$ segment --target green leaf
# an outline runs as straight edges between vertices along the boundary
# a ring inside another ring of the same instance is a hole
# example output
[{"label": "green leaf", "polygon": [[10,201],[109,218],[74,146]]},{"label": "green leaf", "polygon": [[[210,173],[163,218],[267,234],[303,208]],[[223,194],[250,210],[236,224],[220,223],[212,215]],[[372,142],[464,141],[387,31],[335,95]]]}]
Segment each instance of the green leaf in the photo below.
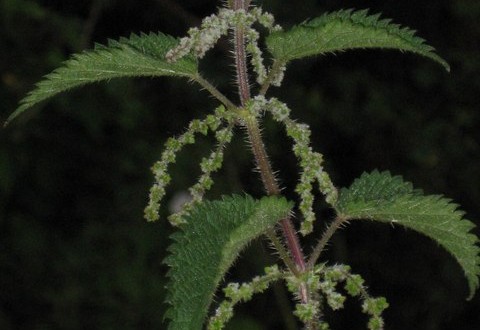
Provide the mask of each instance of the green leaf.
[{"label": "green leaf", "polygon": [[416,36],[414,31],[396,24],[391,24],[389,19],[379,19],[380,15],[368,15],[368,10],[354,11],[350,9],[326,14],[296,26],[287,31],[273,33],[267,37],[266,42],[268,49],[276,59],[284,62],[310,56],[343,51],[350,49],[367,48],[388,48],[411,52],[425,56],[441,64],[447,71],[451,70],[447,62],[434,53],[434,48],[424,43],[424,40]]},{"label": "green leaf", "polygon": [[197,61],[191,56],[183,58],[174,63],[168,63],[165,59],[166,52],[178,44],[176,38],[159,33],[137,35],[132,34],[129,39],[122,37],[119,41],[109,40],[108,46],[96,45],[94,50],[84,52],[79,54],[75,54],[60,67],[44,77],[28,95],[20,102],[20,106],[8,118],[5,125],[22,113],[36,104],[64,91],[84,85],[114,78],[131,77],[181,76],[193,79],[197,72]]},{"label": "green leaf", "polygon": [[280,220],[289,214],[293,205],[282,198],[274,197],[266,197],[257,201],[250,197],[234,196],[224,198],[220,201],[208,201],[196,206],[186,218],[187,224],[182,226],[181,231],[171,236],[175,242],[169,248],[171,255],[164,261],[170,266],[167,302],[172,306],[165,316],[171,320],[169,330],[190,330],[201,329],[207,315],[210,303],[219,283],[228,269],[241,251],[250,241],[264,233],[267,229],[272,227]]},{"label": "green leaf", "polygon": [[443,247],[454,256],[464,271],[469,284],[471,299],[479,285],[480,266],[479,247],[477,246],[478,238],[470,232],[475,226],[472,222],[463,219],[464,212],[458,210],[458,205],[453,203],[448,199],[438,195],[424,196],[420,190],[414,190],[411,184],[403,181],[400,176],[391,176],[389,172],[381,172],[375,171],[371,173],[365,173],[349,187],[341,190],[336,209],[339,215],[347,220],[354,219],[366,219],[401,225],[414,230],[431,238]]}]

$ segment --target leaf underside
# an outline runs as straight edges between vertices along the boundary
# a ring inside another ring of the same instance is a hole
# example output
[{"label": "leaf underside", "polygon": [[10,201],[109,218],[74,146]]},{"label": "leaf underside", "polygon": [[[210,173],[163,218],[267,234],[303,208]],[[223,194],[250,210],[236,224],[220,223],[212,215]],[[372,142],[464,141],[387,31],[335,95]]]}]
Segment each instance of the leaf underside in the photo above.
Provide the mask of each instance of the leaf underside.
[{"label": "leaf underside", "polygon": [[181,76],[191,78],[197,73],[197,61],[191,56],[185,57],[174,63],[168,63],[165,59],[165,53],[178,44],[178,39],[159,33],[137,35],[133,34],[128,38],[122,38],[118,41],[109,40],[107,46],[97,44],[93,50],[85,51],[83,53],[75,54],[60,67],[44,77],[28,95],[20,102],[20,106],[7,119],[5,125],[22,113],[36,104],[64,91],[84,85],[114,78],[133,77]]},{"label": "leaf underside", "polygon": [[458,205],[451,202],[451,200],[439,195],[424,196],[420,190],[414,190],[411,184],[403,181],[400,176],[393,176],[388,172],[381,172],[375,171],[371,173],[365,173],[349,187],[341,190],[336,208],[338,213],[347,219],[366,219],[394,224],[398,224],[414,230],[431,238],[453,255],[463,269],[469,284],[470,294],[468,300],[472,298],[479,285],[480,265],[478,238],[470,232],[475,226],[472,222],[463,219],[464,212],[458,210]]},{"label": "leaf underside", "polygon": [[310,56],[344,51],[350,49],[377,48],[396,49],[402,51],[412,52],[429,58],[439,63],[449,72],[450,68],[447,62],[434,53],[434,48],[426,44],[423,39],[415,36],[415,31],[397,24],[392,24],[390,19],[379,19],[380,14],[368,15],[368,10],[354,11],[350,9],[325,14],[321,16],[296,26],[287,31],[273,33],[267,37],[266,42],[268,49],[276,59],[285,62]]},{"label": "leaf underside", "polygon": [[272,227],[281,219],[288,215],[293,206],[283,198],[271,197],[265,197],[260,200],[255,200],[247,196],[226,197],[220,201],[207,201],[197,206],[186,218],[188,223],[182,226],[180,231],[172,235],[174,242],[169,249],[170,254],[164,262],[170,266],[168,274],[169,279],[167,301],[171,306],[166,314],[166,318],[170,319],[169,330],[192,330],[201,329],[206,318],[211,301],[219,283],[228,269],[235,260],[240,252],[250,241],[264,233],[267,229]]}]

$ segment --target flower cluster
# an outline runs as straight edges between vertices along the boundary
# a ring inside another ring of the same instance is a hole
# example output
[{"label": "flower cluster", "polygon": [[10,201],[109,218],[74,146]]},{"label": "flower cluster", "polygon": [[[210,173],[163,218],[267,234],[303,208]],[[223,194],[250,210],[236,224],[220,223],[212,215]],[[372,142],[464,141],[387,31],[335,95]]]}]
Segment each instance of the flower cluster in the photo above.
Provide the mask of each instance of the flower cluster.
[{"label": "flower cluster", "polygon": [[387,300],[383,297],[374,298],[369,295],[364,284],[363,278],[357,274],[352,274],[349,266],[343,265],[337,265],[326,267],[323,264],[316,268],[319,270],[321,276],[320,285],[319,283],[321,293],[326,299],[329,306],[334,310],[342,308],[346,297],[340,294],[336,290],[336,286],[340,283],[344,283],[344,289],[351,297],[359,297],[362,301],[362,311],[370,316],[368,327],[369,330],[382,330],[384,323],[381,314],[388,306]]},{"label": "flower cluster", "polygon": [[283,80],[286,69],[286,64],[282,64],[278,65],[274,64],[271,70],[271,71],[275,73],[271,80],[271,85],[278,87],[282,85],[281,84]]},{"label": "flower cluster", "polygon": [[302,322],[307,323],[311,321],[320,319],[321,307],[320,300],[315,298],[313,293],[318,291],[319,287],[318,285],[320,278],[318,274],[312,270],[303,273],[299,276],[291,275],[285,277],[286,282],[288,290],[294,295],[297,301],[300,301],[298,294],[302,287],[302,285],[306,285],[310,294],[308,302],[298,302],[295,307],[294,315],[298,317]]},{"label": "flower cluster", "polygon": [[[384,297],[374,298],[368,294],[364,285],[364,281],[359,275],[351,273],[349,266],[343,265],[326,266],[325,264],[320,264],[315,266],[313,270],[304,273],[299,277],[291,275],[285,277],[288,290],[296,295],[302,283],[306,284],[310,293],[310,298],[308,302],[296,303],[294,314],[304,323],[315,322],[320,329],[329,329],[328,323],[321,319],[320,315],[322,307],[320,302],[325,301],[332,310],[338,310],[343,308],[346,297],[337,291],[337,287],[340,283],[344,283],[344,289],[350,296],[355,297],[359,296],[362,301],[362,311],[370,316],[368,327],[369,330],[379,330],[383,329],[383,320],[381,316],[382,312],[389,306]],[[321,295],[325,299],[320,298]]]},{"label": "flower cluster", "polygon": [[212,173],[215,172],[221,168],[223,163],[224,149],[226,145],[231,141],[233,134],[232,125],[230,125],[218,131],[215,134],[218,145],[216,149],[210,154],[208,158],[203,158],[200,164],[202,174],[195,185],[188,189],[192,197],[190,201],[183,205],[181,211],[178,212],[169,216],[169,220],[174,226],[184,222],[184,216],[190,212],[195,205],[201,202],[206,191],[210,189],[213,184],[213,180],[211,177]]},{"label": "flower cluster", "polygon": [[333,206],[336,202],[338,197],[338,193],[329,176],[324,170],[322,165],[323,161],[323,157],[319,152],[314,152],[310,144],[311,131],[307,124],[298,123],[290,119],[290,110],[287,105],[274,98],[268,100],[262,96],[257,96],[250,104],[249,109],[255,114],[261,114],[263,110],[270,112],[275,120],[284,124],[286,128],[287,135],[294,140],[293,151],[299,160],[299,164],[302,169],[300,180],[295,189],[300,197],[300,203],[299,208],[304,218],[300,231],[304,236],[313,230],[313,223],[315,219],[313,208],[314,197],[312,192],[315,181],[318,182],[320,190],[325,196],[326,202]]},{"label": "flower cluster", "polygon": [[[217,150],[212,153],[209,158],[202,161],[202,174],[198,183],[191,188],[192,197],[195,202],[199,201],[204,192],[209,189],[212,183],[210,177],[211,173],[219,169],[221,166],[223,158],[223,148],[225,144],[229,142],[232,136],[232,126],[233,124],[224,107],[220,106],[215,111],[214,115],[209,115],[203,120],[196,119],[191,121],[188,128],[183,134],[176,138],[169,138],[165,144],[165,149],[162,154],[160,160],[153,165],[152,169],[155,179],[155,184],[150,188],[149,202],[145,210],[145,218],[149,221],[155,221],[159,219],[159,215],[160,203],[165,194],[165,189],[171,180],[168,170],[168,166],[176,162],[176,154],[181,151],[184,146],[195,143],[195,134],[201,134],[206,135],[209,131],[216,132],[216,138],[219,144]],[[173,217],[173,224],[178,225],[181,221],[181,217]],[[230,125],[219,130],[222,121],[227,121]]]},{"label": "flower cluster", "polygon": [[264,83],[267,77],[267,70],[264,65],[263,62],[262,50],[258,46],[259,33],[254,28],[249,27],[246,32],[247,45],[246,48],[247,53],[250,54],[251,59],[250,60],[253,69],[257,76],[257,82],[261,85]]},{"label": "flower cluster", "polygon": [[271,283],[283,277],[285,273],[281,272],[276,264],[265,268],[265,275],[261,276],[257,276],[249,283],[244,283],[240,285],[239,283],[229,283],[226,288],[223,289],[225,296],[228,300],[223,301],[215,311],[215,315],[210,318],[208,326],[208,330],[219,330],[224,328],[226,324],[233,316],[233,308],[237,303],[244,302],[251,300],[254,294],[264,292],[269,287]]},{"label": "flower cluster", "polygon": [[199,58],[202,58],[209,49],[211,49],[222,36],[226,35],[231,27],[233,21],[239,21],[241,16],[245,16],[245,10],[234,11],[230,9],[221,8],[217,15],[213,14],[203,19],[200,28],[195,27],[188,30],[188,37],[184,37],[180,39],[179,45],[167,52],[166,57],[167,61],[174,62],[190,53]]},{"label": "flower cluster", "polygon": [[[243,9],[235,10],[224,8],[219,9],[218,14],[209,16],[204,19],[199,28],[193,28],[189,29],[187,37],[181,38],[179,44],[174,48],[167,52],[166,57],[167,61],[174,62],[188,54],[192,53],[196,58],[203,58],[207,51],[214,47],[214,46],[221,37],[227,35],[229,31],[236,28],[240,28],[244,29],[247,43],[246,51],[250,56],[253,69],[257,75],[257,82],[262,85],[267,77],[267,70],[263,63],[263,55],[261,50],[258,45],[259,33],[252,26],[256,21],[271,32],[281,30],[280,26],[274,24],[274,17],[270,13],[264,12],[258,7],[254,7],[247,12]],[[279,72],[272,82],[273,85],[278,86],[284,70],[280,68]]]}]

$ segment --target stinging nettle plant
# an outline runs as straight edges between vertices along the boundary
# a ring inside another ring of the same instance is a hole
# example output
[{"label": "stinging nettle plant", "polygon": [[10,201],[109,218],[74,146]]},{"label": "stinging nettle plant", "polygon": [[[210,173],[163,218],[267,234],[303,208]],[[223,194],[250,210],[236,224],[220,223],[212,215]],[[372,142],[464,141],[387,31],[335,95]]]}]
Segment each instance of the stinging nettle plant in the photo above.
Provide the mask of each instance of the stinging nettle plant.
[{"label": "stinging nettle plant", "polygon": [[[254,294],[266,291],[274,281],[284,281],[295,302],[294,313],[307,329],[329,329],[328,323],[323,316],[325,309],[339,310],[343,307],[347,296],[359,298],[363,312],[369,316],[368,329],[384,329],[382,313],[389,305],[384,297],[371,297],[361,276],[352,272],[349,266],[320,261],[326,246],[335,231],[355,220],[372,220],[406,227],[428,236],[449,252],[461,266],[469,285],[471,299],[479,285],[480,264],[478,238],[470,232],[474,226],[451,200],[438,195],[427,196],[400,177],[384,172],[365,173],[348,188],[336,189],[323,165],[323,156],[312,149],[310,143],[311,127],[290,117],[290,108],[279,99],[266,96],[270,87],[280,87],[287,67],[292,60],[362,48],[385,48],[415,53],[434,60],[449,71],[449,65],[408,28],[401,27],[366,11],[342,10],[317,17],[286,30],[276,24],[272,15],[246,0],[229,0],[215,14],[205,18],[199,27],[191,28],[186,37],[179,39],[159,33],[143,34],[108,42],[108,46],[96,45],[94,50],[74,55],[59,68],[48,75],[24,98],[16,111],[8,118],[7,123],[36,104],[64,91],[90,83],[122,77],[157,76],[183,77],[198,84],[219,101],[219,106],[203,118],[192,120],[184,133],[167,140],[161,158],[152,167],[155,180],[144,215],[148,221],[158,221],[161,202],[171,178],[168,169],[184,146],[195,143],[196,136],[212,134],[217,142],[211,154],[200,161],[201,176],[190,189],[191,199],[179,212],[169,217],[170,223],[178,228],[173,236],[166,263],[170,266],[167,303],[171,306],[166,315],[171,330],[222,329],[233,315],[234,305],[250,300]],[[246,195],[227,196],[220,200],[210,201],[203,198],[213,183],[212,174],[222,167],[224,151],[233,137],[235,127],[243,128],[252,151],[265,191],[265,196],[258,200]],[[297,204],[284,198],[263,144],[260,127],[266,113],[285,128],[285,133],[291,139],[293,153],[298,158],[299,180],[295,188],[298,198]],[[266,236],[281,260],[279,264],[266,267],[264,274],[255,277],[248,283],[227,283],[223,289],[224,300],[212,308],[212,300],[229,268],[249,242],[262,235]],[[198,62],[224,35],[231,39],[239,101],[230,100],[199,73]],[[313,211],[314,189],[319,189],[328,205],[335,211],[335,217],[330,221],[314,247],[302,249],[299,237],[311,234],[318,217]],[[259,45],[260,32],[266,32],[264,48]],[[293,217],[300,220],[298,231]],[[250,84],[254,75],[256,84]]]}]

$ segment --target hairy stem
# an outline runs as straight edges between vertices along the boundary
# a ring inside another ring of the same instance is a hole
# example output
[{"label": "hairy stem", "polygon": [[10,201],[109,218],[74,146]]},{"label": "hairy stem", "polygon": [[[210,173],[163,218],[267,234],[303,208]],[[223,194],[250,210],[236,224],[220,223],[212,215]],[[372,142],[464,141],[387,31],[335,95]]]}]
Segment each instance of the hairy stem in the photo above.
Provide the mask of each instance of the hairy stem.
[{"label": "hairy stem", "polygon": [[343,217],[337,216],[335,220],[331,223],[323,234],[320,240],[314,249],[307,264],[307,269],[312,269],[320,256],[324,250],[329,241],[333,235],[347,220]]},{"label": "hairy stem", "polygon": [[280,189],[277,183],[275,178],[262,140],[260,128],[259,128],[257,119],[252,115],[245,119],[245,124],[252,149],[262,181],[266,191],[270,195],[280,195],[281,193]]},{"label": "hairy stem", "polygon": [[278,237],[274,229],[271,229],[267,231],[266,235],[273,245],[279,254],[281,258],[285,263],[290,270],[297,276],[300,276],[300,273],[299,273],[295,264],[288,253],[284,247],[284,246]]},{"label": "hairy stem", "polygon": [[201,76],[197,75],[192,79],[198,83],[209,92],[213,96],[221,102],[227,108],[232,110],[237,109],[237,106],[232,102],[214,86],[208,81]]},{"label": "hairy stem", "polygon": [[[244,106],[246,101],[250,99],[250,91],[249,87],[247,67],[245,45],[245,31],[243,26],[237,26],[234,30],[234,47],[235,51],[234,55],[235,61],[235,65],[237,77],[237,81],[241,105]],[[233,10],[238,10],[242,9],[247,10],[249,1],[243,0],[234,0],[233,5]]]},{"label": "hairy stem", "polygon": [[[245,121],[249,140],[252,146],[252,149],[263,183],[268,195],[280,195],[281,191],[275,179],[262,139],[257,119],[253,116],[248,116]],[[234,46],[235,66],[237,74],[237,83],[239,91],[241,105],[244,106],[250,98],[250,93],[246,60],[244,31],[243,27],[239,26],[234,31]],[[280,221],[284,237],[288,248],[297,268],[291,270],[294,272],[303,272],[306,270],[305,259],[301,249],[297,234],[289,217]],[[250,0],[233,0],[233,10],[243,9],[247,11]],[[302,285],[300,291],[301,302],[305,303],[309,301],[308,292],[306,285]]]},{"label": "hairy stem", "polygon": [[[253,116],[249,116],[245,121],[245,124],[252,149],[263,184],[268,195],[280,195],[281,192],[273,173],[262,139],[257,119]],[[284,234],[285,240],[296,265],[297,271],[302,272],[306,270],[303,252],[300,247],[299,240],[290,218],[285,218],[280,223]]]}]

